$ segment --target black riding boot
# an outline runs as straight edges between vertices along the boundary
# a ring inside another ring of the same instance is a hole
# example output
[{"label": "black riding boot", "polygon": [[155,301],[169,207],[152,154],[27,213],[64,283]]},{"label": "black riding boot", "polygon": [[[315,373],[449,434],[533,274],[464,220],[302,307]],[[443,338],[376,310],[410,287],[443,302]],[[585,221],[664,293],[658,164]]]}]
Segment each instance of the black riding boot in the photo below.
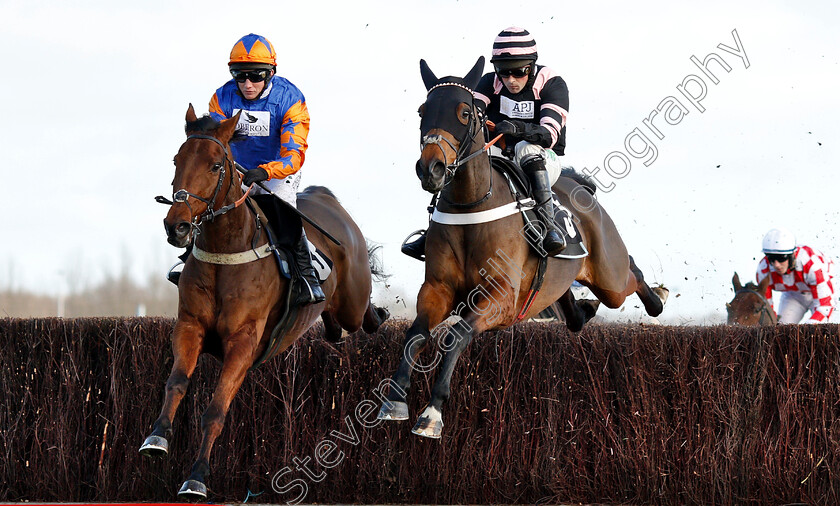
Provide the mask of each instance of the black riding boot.
[{"label": "black riding boot", "polygon": [[319,282],[313,266],[311,262],[311,256],[305,232],[302,228],[301,235],[294,249],[294,254],[298,272],[300,277],[295,280],[292,287],[295,291],[293,304],[298,305],[303,305],[322,302],[326,299]]},{"label": "black riding boot", "polygon": [[[426,239],[425,230],[420,230],[411,234],[401,246],[401,252],[413,258],[423,261],[425,260],[425,249]],[[419,234],[419,237],[413,241],[409,242],[407,240],[416,234]]]},{"label": "black riding boot", "polygon": [[181,270],[176,270],[176,268],[183,266],[190,255],[192,250],[193,245],[191,242],[186,248],[185,252],[178,256],[180,263],[175,264],[170,270],[167,275],[167,280],[176,285],[177,287],[181,274]]},{"label": "black riding boot", "polygon": [[553,256],[562,252],[567,247],[564,239],[555,228],[554,220],[555,212],[550,185],[544,159],[538,155],[527,155],[521,162],[522,169],[528,176],[531,183],[533,196],[537,204],[537,214],[546,228],[547,232],[543,240],[543,247],[548,256]]}]

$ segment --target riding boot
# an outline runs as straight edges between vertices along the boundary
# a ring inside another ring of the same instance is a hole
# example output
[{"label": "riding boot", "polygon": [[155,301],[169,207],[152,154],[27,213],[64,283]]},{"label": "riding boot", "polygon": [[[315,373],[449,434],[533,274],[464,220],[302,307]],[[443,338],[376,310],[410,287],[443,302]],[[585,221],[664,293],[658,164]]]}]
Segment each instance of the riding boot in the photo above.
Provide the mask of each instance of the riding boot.
[{"label": "riding boot", "polygon": [[521,167],[529,178],[532,188],[532,194],[536,203],[537,214],[544,225],[547,231],[543,241],[543,247],[548,256],[554,256],[562,252],[566,247],[566,241],[557,231],[554,222],[555,212],[548,174],[543,157],[539,155],[527,155],[521,162]]},{"label": "riding boot", "polygon": [[190,255],[192,251],[193,244],[191,242],[186,248],[185,252],[178,256],[180,261],[171,267],[171,268],[167,275],[167,280],[176,285],[177,286],[180,278],[183,267],[186,261]]},{"label": "riding boot", "polygon": [[[426,237],[425,230],[418,230],[407,237],[405,242],[401,245],[401,252],[413,258],[423,261],[425,260],[425,253]],[[408,239],[419,233],[419,237],[413,241],[408,242]]]},{"label": "riding boot", "polygon": [[299,276],[294,284],[294,305],[303,305],[322,302],[325,300],[325,295],[321,287],[314,269],[311,262],[311,254],[309,249],[305,231],[301,228],[301,235],[294,249],[295,259]]}]

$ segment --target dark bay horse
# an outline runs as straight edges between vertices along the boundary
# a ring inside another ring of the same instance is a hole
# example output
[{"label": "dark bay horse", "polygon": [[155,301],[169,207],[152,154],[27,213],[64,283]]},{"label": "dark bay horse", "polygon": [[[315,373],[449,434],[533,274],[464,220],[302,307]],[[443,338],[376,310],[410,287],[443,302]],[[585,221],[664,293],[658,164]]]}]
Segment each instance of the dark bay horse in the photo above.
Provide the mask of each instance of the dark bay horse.
[{"label": "dark bay horse", "polygon": [[731,302],[726,304],[727,314],[727,324],[732,324],[753,326],[757,325],[764,326],[776,325],[778,319],[775,312],[764,295],[771,279],[770,276],[765,277],[758,286],[750,281],[742,287],[737,271],[732,278],[735,295]]},{"label": "dark bay horse", "polygon": [[[422,60],[421,73],[429,94],[421,109],[422,152],[415,168],[424,190],[440,195],[435,213],[447,213],[448,219],[465,218],[470,224],[444,224],[433,217],[426,235],[425,280],[418,294],[417,316],[407,333],[400,364],[392,379],[389,397],[380,410],[379,419],[398,420],[408,419],[407,395],[413,368],[426,372],[440,366],[428,405],[420,416],[412,432],[422,436],[439,438],[443,427],[442,405],[450,397],[450,381],[456,362],[473,337],[484,331],[505,328],[535,315],[559,299],[568,328],[579,331],[589,314],[574,299],[569,287],[575,279],[585,286],[606,306],[617,309],[632,293],[638,294],[650,316],[660,315],[668,291],[658,287],[651,290],[630,256],[610,217],[590,193],[570,178],[560,177],[553,187],[563,205],[571,210],[589,255],[573,259],[548,258],[541,290],[531,289],[541,261],[522,233],[523,219],[518,212],[506,213],[515,203],[512,191],[500,172],[492,169],[490,159],[483,151],[488,140],[482,116],[474,103],[473,90],[481,77],[484,64],[483,56],[463,79],[450,76],[438,79]],[[418,364],[418,356],[432,335],[443,337],[430,364]]]},{"label": "dark bay horse", "polygon": [[[324,302],[297,308],[296,317],[287,319],[284,333],[272,340],[272,331],[287,309],[289,284],[271,254],[258,259],[256,253],[267,251],[264,217],[258,209],[236,204],[245,201],[239,173],[235,169],[228,147],[240,115],[217,123],[209,117],[197,118],[191,104],[186,114],[187,138],[174,158],[173,202],[164,221],[169,243],[183,248],[195,237],[193,253],[187,261],[178,284],[179,298],[178,316],[171,338],[174,362],[166,387],[163,408],[140,452],[148,456],[162,456],[167,453],[174,415],[184,395],[200,354],[209,352],[223,363],[212,399],[201,419],[202,444],[189,476],[178,495],[201,499],[206,497],[205,479],[209,472],[209,458],[214,442],[222,430],[228,409],[248,370],[257,363],[283,351],[315,323],[319,315],[323,318],[328,338],[337,339],[343,329],[352,332],[362,328],[369,333],[375,332],[388,313],[370,302],[372,275],[368,247],[361,231],[331,192],[324,187],[311,187],[298,195],[297,208],[337,239],[341,247],[329,240],[315,228],[305,223],[306,235],[315,246],[333,261],[332,271],[322,285],[326,298]],[[216,257],[200,261],[196,257],[197,248]]]}]

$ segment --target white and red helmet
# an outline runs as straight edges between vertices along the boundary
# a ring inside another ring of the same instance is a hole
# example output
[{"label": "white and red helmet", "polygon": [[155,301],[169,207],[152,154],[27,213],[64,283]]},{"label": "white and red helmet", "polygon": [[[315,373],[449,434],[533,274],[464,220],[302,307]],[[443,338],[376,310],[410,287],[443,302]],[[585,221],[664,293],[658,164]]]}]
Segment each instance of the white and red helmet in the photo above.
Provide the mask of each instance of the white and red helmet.
[{"label": "white and red helmet", "polygon": [[775,228],[766,233],[762,241],[762,249],[765,254],[773,254],[777,255],[792,254],[796,248],[796,239],[793,233],[786,229],[782,228]]}]

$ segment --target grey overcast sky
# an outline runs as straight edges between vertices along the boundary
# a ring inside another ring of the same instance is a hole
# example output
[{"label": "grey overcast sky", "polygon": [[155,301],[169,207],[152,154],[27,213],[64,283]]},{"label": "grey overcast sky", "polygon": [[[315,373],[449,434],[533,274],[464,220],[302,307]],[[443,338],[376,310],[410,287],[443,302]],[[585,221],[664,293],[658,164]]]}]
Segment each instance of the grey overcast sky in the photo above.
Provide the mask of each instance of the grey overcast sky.
[{"label": "grey overcast sky", "polygon": [[[171,193],[172,157],[183,140],[184,115],[189,103],[204,113],[213,91],[228,79],[226,61],[234,41],[251,31],[268,37],[278,50],[278,73],[292,80],[306,96],[312,119],[303,183],[330,186],[370,239],[382,244],[385,267],[393,275],[389,288],[379,287],[375,296],[393,309],[411,308],[423,277],[423,264],[399,254],[399,244],[409,232],[426,226],[429,195],[421,189],[413,168],[419,152],[419,121],[416,111],[425,96],[417,62],[423,57],[438,75],[464,75],[480,55],[488,55],[495,35],[508,25],[525,26],[536,38],[541,62],[562,74],[571,91],[566,164],[593,169],[615,189],[599,196],[648,279],[672,288],[663,322],[702,323],[708,314],[724,315],[723,304],[732,297],[730,278],[736,269],[744,280],[753,278],[763,233],[775,226],[791,227],[800,241],[838,257],[838,136],[840,35],[835,31],[840,12],[837,2],[709,1],[566,2],[562,1],[286,2],[232,3],[212,0],[199,2],[0,1],[0,46],[5,78],[0,81],[4,119],[1,123],[3,197],[1,201],[0,285],[52,294],[99,282],[105,275],[127,269],[141,281],[152,272],[163,276],[179,251],[166,244],[162,223],[166,209],[152,197]],[[677,124],[658,123],[661,139],[643,122],[668,97],[682,102],[687,111]],[[624,143],[637,128],[649,138],[657,152],[641,158],[627,152],[641,147],[641,137]],[[708,64],[717,84],[691,61],[714,52],[728,65]],[[629,300],[625,312],[604,310],[604,315],[638,315],[636,297]],[[700,95],[702,82],[706,94],[695,106],[677,89]],[[621,152],[632,164],[624,170],[613,152]],[[737,49],[736,33],[745,54],[728,53],[721,45]],[[606,173],[605,159],[617,176]]]}]

